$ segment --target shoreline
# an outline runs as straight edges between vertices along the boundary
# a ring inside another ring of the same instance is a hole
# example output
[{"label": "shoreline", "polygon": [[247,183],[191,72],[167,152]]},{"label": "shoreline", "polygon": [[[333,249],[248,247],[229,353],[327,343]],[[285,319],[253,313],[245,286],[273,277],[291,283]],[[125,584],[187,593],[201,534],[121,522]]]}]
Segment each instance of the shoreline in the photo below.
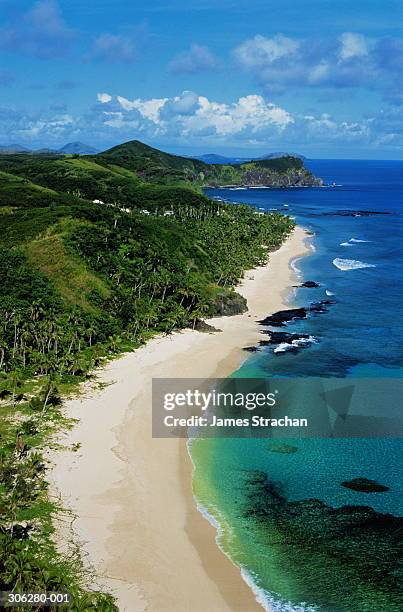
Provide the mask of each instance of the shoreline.
[{"label": "shoreline", "polygon": [[[66,433],[62,442],[70,447],[78,442],[81,446],[77,452],[61,451],[52,457],[54,465],[50,475],[52,491],[59,493],[65,506],[76,516],[73,527],[74,537],[80,542],[85,564],[93,567],[98,577],[93,586],[111,591],[116,596],[119,610],[163,612],[235,611],[246,612],[262,609],[251,589],[241,577],[241,572],[216,544],[216,530],[197,509],[192,489],[192,465],[184,439],[151,439],[151,377],[209,378],[229,376],[248,356],[241,348],[258,341],[260,334],[256,320],[284,307],[284,299],[296,277],[291,264],[310,251],[304,241],[309,235],[298,226],[291,236],[277,251],[270,254],[270,264],[247,272],[238,290],[248,301],[249,310],[245,314],[209,319],[209,323],[223,331],[210,334],[187,329],[168,336],[154,338],[144,346],[109,363],[98,372],[98,378],[105,386],[100,391],[87,384],[82,395],[65,403],[65,414],[79,421],[73,430]],[[62,540],[69,538],[63,526],[58,532]]]}]

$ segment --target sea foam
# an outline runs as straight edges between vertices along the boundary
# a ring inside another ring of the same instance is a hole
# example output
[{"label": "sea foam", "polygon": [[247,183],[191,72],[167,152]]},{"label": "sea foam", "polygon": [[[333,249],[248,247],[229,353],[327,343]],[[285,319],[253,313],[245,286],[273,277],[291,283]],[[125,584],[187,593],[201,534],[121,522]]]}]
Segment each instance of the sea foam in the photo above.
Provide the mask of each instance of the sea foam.
[{"label": "sea foam", "polygon": [[254,593],[256,601],[261,605],[266,612],[315,612],[319,610],[317,606],[308,605],[304,603],[294,604],[288,601],[279,599],[273,594],[258,586],[254,577],[251,572],[250,572],[243,567],[241,567],[241,574],[243,579]]},{"label": "sea foam", "polygon": [[369,242],[371,241],[365,240],[352,238],[348,241],[351,243],[364,243]]},{"label": "sea foam", "polygon": [[293,271],[298,279],[301,279],[302,277],[301,271],[296,264],[297,261],[299,261],[299,258],[295,258],[295,259],[291,261],[290,266]]},{"label": "sea foam", "polygon": [[300,338],[293,340],[290,342],[285,342],[281,343],[274,349],[274,353],[281,353],[298,348],[305,345],[318,343],[318,340],[312,335],[307,338]]},{"label": "sea foam", "polygon": [[351,241],[348,242],[344,242],[340,243],[340,246],[350,247],[354,245],[351,242]]},{"label": "sea foam", "polygon": [[373,264],[366,263],[358,260],[354,260],[338,258],[333,259],[333,265],[339,269],[343,271],[366,268],[372,268],[377,267]]}]

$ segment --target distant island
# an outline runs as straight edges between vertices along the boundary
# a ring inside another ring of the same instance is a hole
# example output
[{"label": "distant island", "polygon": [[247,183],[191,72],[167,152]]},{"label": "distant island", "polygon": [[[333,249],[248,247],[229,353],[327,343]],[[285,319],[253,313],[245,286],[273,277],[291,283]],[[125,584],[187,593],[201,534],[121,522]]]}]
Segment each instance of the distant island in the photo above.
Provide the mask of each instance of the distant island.
[{"label": "distant island", "polygon": [[38,155],[47,154],[76,154],[80,155],[95,154],[98,152],[95,148],[80,142],[76,141],[68,143],[62,147],[57,149],[46,148],[34,149],[30,149],[19,144],[0,145],[0,154],[6,154],[10,155],[17,154],[34,154]]},{"label": "distant island", "polygon": [[194,156],[189,156],[209,164],[240,164],[253,161],[257,161],[271,159],[276,158],[289,157],[298,158],[303,160],[307,159],[302,155],[297,153],[287,152],[274,152],[263,156],[255,157],[237,157],[225,156],[218,154],[212,153]]}]

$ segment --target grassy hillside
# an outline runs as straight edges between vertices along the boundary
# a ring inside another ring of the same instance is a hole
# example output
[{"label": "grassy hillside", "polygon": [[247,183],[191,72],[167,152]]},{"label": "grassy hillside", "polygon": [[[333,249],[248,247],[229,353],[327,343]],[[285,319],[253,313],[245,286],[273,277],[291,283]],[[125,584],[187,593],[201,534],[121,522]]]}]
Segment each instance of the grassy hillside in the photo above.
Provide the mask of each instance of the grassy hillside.
[{"label": "grassy hillside", "polygon": [[[181,199],[184,192],[175,188],[189,187],[193,193],[187,192],[187,198],[195,198],[194,189],[200,191],[202,186],[233,185],[270,185],[274,187],[282,187],[300,185],[315,185],[321,183],[304,166],[300,158],[288,157],[250,162],[239,165],[210,165],[203,162],[164,153],[137,141],[132,141],[93,156],[69,156],[47,155],[36,156],[27,154],[9,155],[0,155],[0,185],[3,204],[13,205],[13,199],[16,188],[20,191],[19,200],[21,206],[25,200],[29,204],[36,194],[45,196],[36,201],[48,202],[62,194],[90,200],[98,199],[121,207],[138,208],[147,208],[147,199],[143,197],[145,185],[152,200],[164,201],[168,209],[172,200]],[[37,194],[41,187],[52,191]],[[152,196],[151,184],[156,190]]]}]

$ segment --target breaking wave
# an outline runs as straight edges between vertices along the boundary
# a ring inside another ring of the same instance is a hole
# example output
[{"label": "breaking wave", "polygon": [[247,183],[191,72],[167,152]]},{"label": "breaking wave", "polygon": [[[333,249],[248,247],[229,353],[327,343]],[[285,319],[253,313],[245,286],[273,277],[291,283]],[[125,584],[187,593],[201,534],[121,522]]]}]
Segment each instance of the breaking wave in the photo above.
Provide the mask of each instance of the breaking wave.
[{"label": "breaking wave", "polygon": [[373,264],[366,263],[358,260],[343,259],[341,258],[335,258],[333,261],[333,265],[339,269],[343,271],[366,268],[372,268],[377,267]]}]

